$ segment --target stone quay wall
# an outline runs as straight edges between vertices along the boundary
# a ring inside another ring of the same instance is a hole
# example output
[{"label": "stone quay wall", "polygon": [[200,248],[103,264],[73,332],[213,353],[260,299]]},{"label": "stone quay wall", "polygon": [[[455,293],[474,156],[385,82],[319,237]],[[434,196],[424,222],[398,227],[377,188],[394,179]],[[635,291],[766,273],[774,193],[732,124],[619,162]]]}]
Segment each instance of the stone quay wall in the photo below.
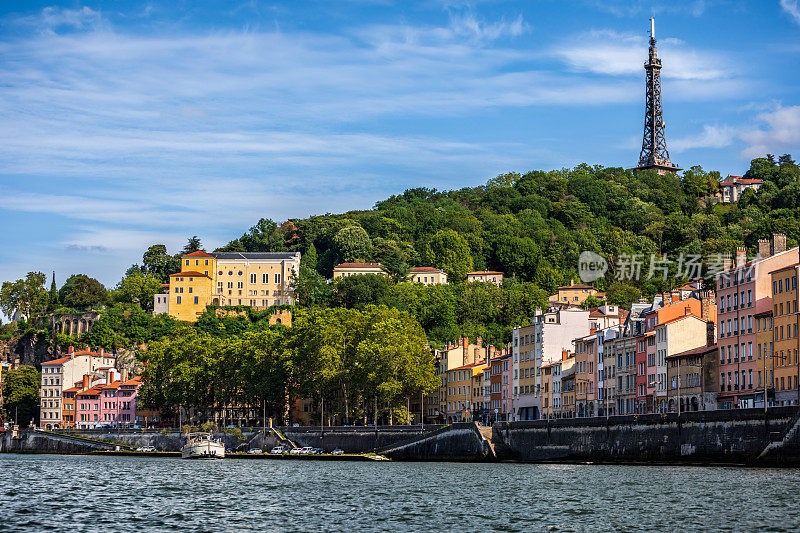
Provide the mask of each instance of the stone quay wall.
[{"label": "stone quay wall", "polygon": [[289,440],[299,446],[309,446],[321,448],[328,452],[339,447],[347,453],[361,453],[374,452],[393,444],[428,433],[443,426],[437,425],[413,426],[378,426],[377,431],[375,427],[363,426],[347,426],[327,427],[323,430],[318,426],[284,427],[278,428]]},{"label": "stone quay wall", "polygon": [[499,440],[510,448],[515,459],[529,462],[578,461],[601,462],[668,462],[800,465],[800,436],[798,430],[798,409],[794,407],[770,408],[766,416],[763,409],[724,410],[682,413],[679,420],[677,414],[625,416],[602,418],[569,419],[498,423],[493,428],[493,440]]}]

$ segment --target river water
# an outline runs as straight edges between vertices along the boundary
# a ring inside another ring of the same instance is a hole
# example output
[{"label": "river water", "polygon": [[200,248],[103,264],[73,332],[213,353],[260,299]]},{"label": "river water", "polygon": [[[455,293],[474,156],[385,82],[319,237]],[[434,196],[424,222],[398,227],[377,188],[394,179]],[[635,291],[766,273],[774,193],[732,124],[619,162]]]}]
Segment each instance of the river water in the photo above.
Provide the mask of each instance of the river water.
[{"label": "river water", "polygon": [[227,460],[211,462],[132,457],[29,455],[0,455],[2,477],[0,531],[187,531],[428,531],[552,531],[621,530],[678,531],[704,528],[723,531],[800,531],[800,470],[756,469],[721,467],[420,463],[291,460]]}]

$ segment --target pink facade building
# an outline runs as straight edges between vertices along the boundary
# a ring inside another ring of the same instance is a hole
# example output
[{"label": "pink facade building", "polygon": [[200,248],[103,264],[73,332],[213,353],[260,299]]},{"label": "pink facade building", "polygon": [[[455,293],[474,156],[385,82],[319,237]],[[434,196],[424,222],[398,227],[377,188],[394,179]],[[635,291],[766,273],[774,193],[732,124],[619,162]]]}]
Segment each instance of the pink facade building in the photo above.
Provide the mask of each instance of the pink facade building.
[{"label": "pink facade building", "polygon": [[764,364],[757,359],[755,315],[772,310],[772,293],[770,272],[793,264],[797,261],[798,249],[786,250],[786,236],[781,234],[775,234],[771,248],[769,241],[760,240],[758,256],[751,261],[747,261],[745,248],[739,248],[733,265],[718,276],[717,287],[717,300],[718,306],[717,325],[720,366],[720,389],[718,397],[719,409],[725,409],[753,407],[757,385],[753,377]]},{"label": "pink facade building", "polygon": [[97,385],[77,393],[75,400],[76,422],[76,427],[82,429],[94,429],[100,422],[100,414],[101,394],[103,385]]},{"label": "pink facade building", "polygon": [[132,425],[136,422],[136,400],[139,386],[141,385],[141,378],[137,377],[120,384],[118,391],[118,400],[120,403],[118,422],[121,426]]},{"label": "pink facade building", "polygon": [[116,422],[120,415],[120,410],[121,406],[118,400],[118,393],[120,385],[120,381],[115,381],[102,387],[100,396],[100,424],[107,426],[116,426]]}]

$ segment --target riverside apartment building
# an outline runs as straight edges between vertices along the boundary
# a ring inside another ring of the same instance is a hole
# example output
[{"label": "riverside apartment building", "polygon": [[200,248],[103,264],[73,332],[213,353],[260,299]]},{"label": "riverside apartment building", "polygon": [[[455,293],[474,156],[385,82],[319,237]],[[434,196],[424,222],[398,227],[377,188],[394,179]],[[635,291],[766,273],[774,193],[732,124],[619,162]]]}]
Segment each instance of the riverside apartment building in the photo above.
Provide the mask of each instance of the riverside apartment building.
[{"label": "riverside apartment building", "polygon": [[[757,388],[757,374],[760,369],[763,373],[763,363],[757,360],[757,337],[756,316],[770,310],[774,311],[772,277],[770,273],[798,263],[798,248],[786,250],[786,235],[774,234],[771,247],[767,240],[760,240],[758,254],[755,259],[747,262],[745,249],[741,248],[737,251],[734,264],[718,276],[717,285],[718,316],[717,323],[720,370],[720,388],[718,399],[719,409],[754,407]],[[778,317],[774,315],[773,320],[778,324]],[[780,361],[775,359],[776,368]],[[778,292],[779,299],[782,293]]]},{"label": "riverside apartment building", "polygon": [[47,429],[60,429],[72,424],[75,420],[64,421],[64,391],[71,388],[86,375],[95,373],[104,368],[114,368],[116,361],[115,355],[105,353],[102,349],[98,352],[86,351],[76,351],[70,346],[68,353],[59,358],[42,363],[41,368],[40,405],[40,424]]}]

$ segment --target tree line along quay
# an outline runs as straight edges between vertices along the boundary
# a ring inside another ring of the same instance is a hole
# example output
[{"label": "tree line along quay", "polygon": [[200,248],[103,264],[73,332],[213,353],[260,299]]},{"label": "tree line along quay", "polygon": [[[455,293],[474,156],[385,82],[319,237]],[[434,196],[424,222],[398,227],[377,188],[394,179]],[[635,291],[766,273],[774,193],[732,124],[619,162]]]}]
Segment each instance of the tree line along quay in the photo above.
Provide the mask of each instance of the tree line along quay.
[{"label": "tree line along quay", "polygon": [[[582,165],[570,170],[500,175],[481,187],[449,191],[414,189],[380,202],[371,210],[290,220],[280,224],[264,219],[222,248],[207,252],[195,236],[174,256],[157,243],[110,290],[86,274],[71,275],[59,289],[54,278],[35,272],[1,285],[0,309],[14,321],[2,325],[3,420],[62,427],[84,404],[86,426],[174,420],[185,415],[192,422],[255,424],[266,416],[289,423],[403,423],[408,421],[511,420],[762,406],[797,403],[796,276],[800,171],[790,156],[755,158],[743,177],[726,177],[694,166],[683,175]],[[71,375],[68,382],[46,362],[68,357],[70,345],[113,356],[112,372]],[[608,261],[608,270],[589,284],[580,283],[579,255],[590,250]],[[691,276],[674,258],[718,256],[731,260],[720,273],[703,270]],[[620,275],[624,257],[657,258],[665,266],[655,275]],[[121,386],[139,378],[133,395],[123,396]]]}]

